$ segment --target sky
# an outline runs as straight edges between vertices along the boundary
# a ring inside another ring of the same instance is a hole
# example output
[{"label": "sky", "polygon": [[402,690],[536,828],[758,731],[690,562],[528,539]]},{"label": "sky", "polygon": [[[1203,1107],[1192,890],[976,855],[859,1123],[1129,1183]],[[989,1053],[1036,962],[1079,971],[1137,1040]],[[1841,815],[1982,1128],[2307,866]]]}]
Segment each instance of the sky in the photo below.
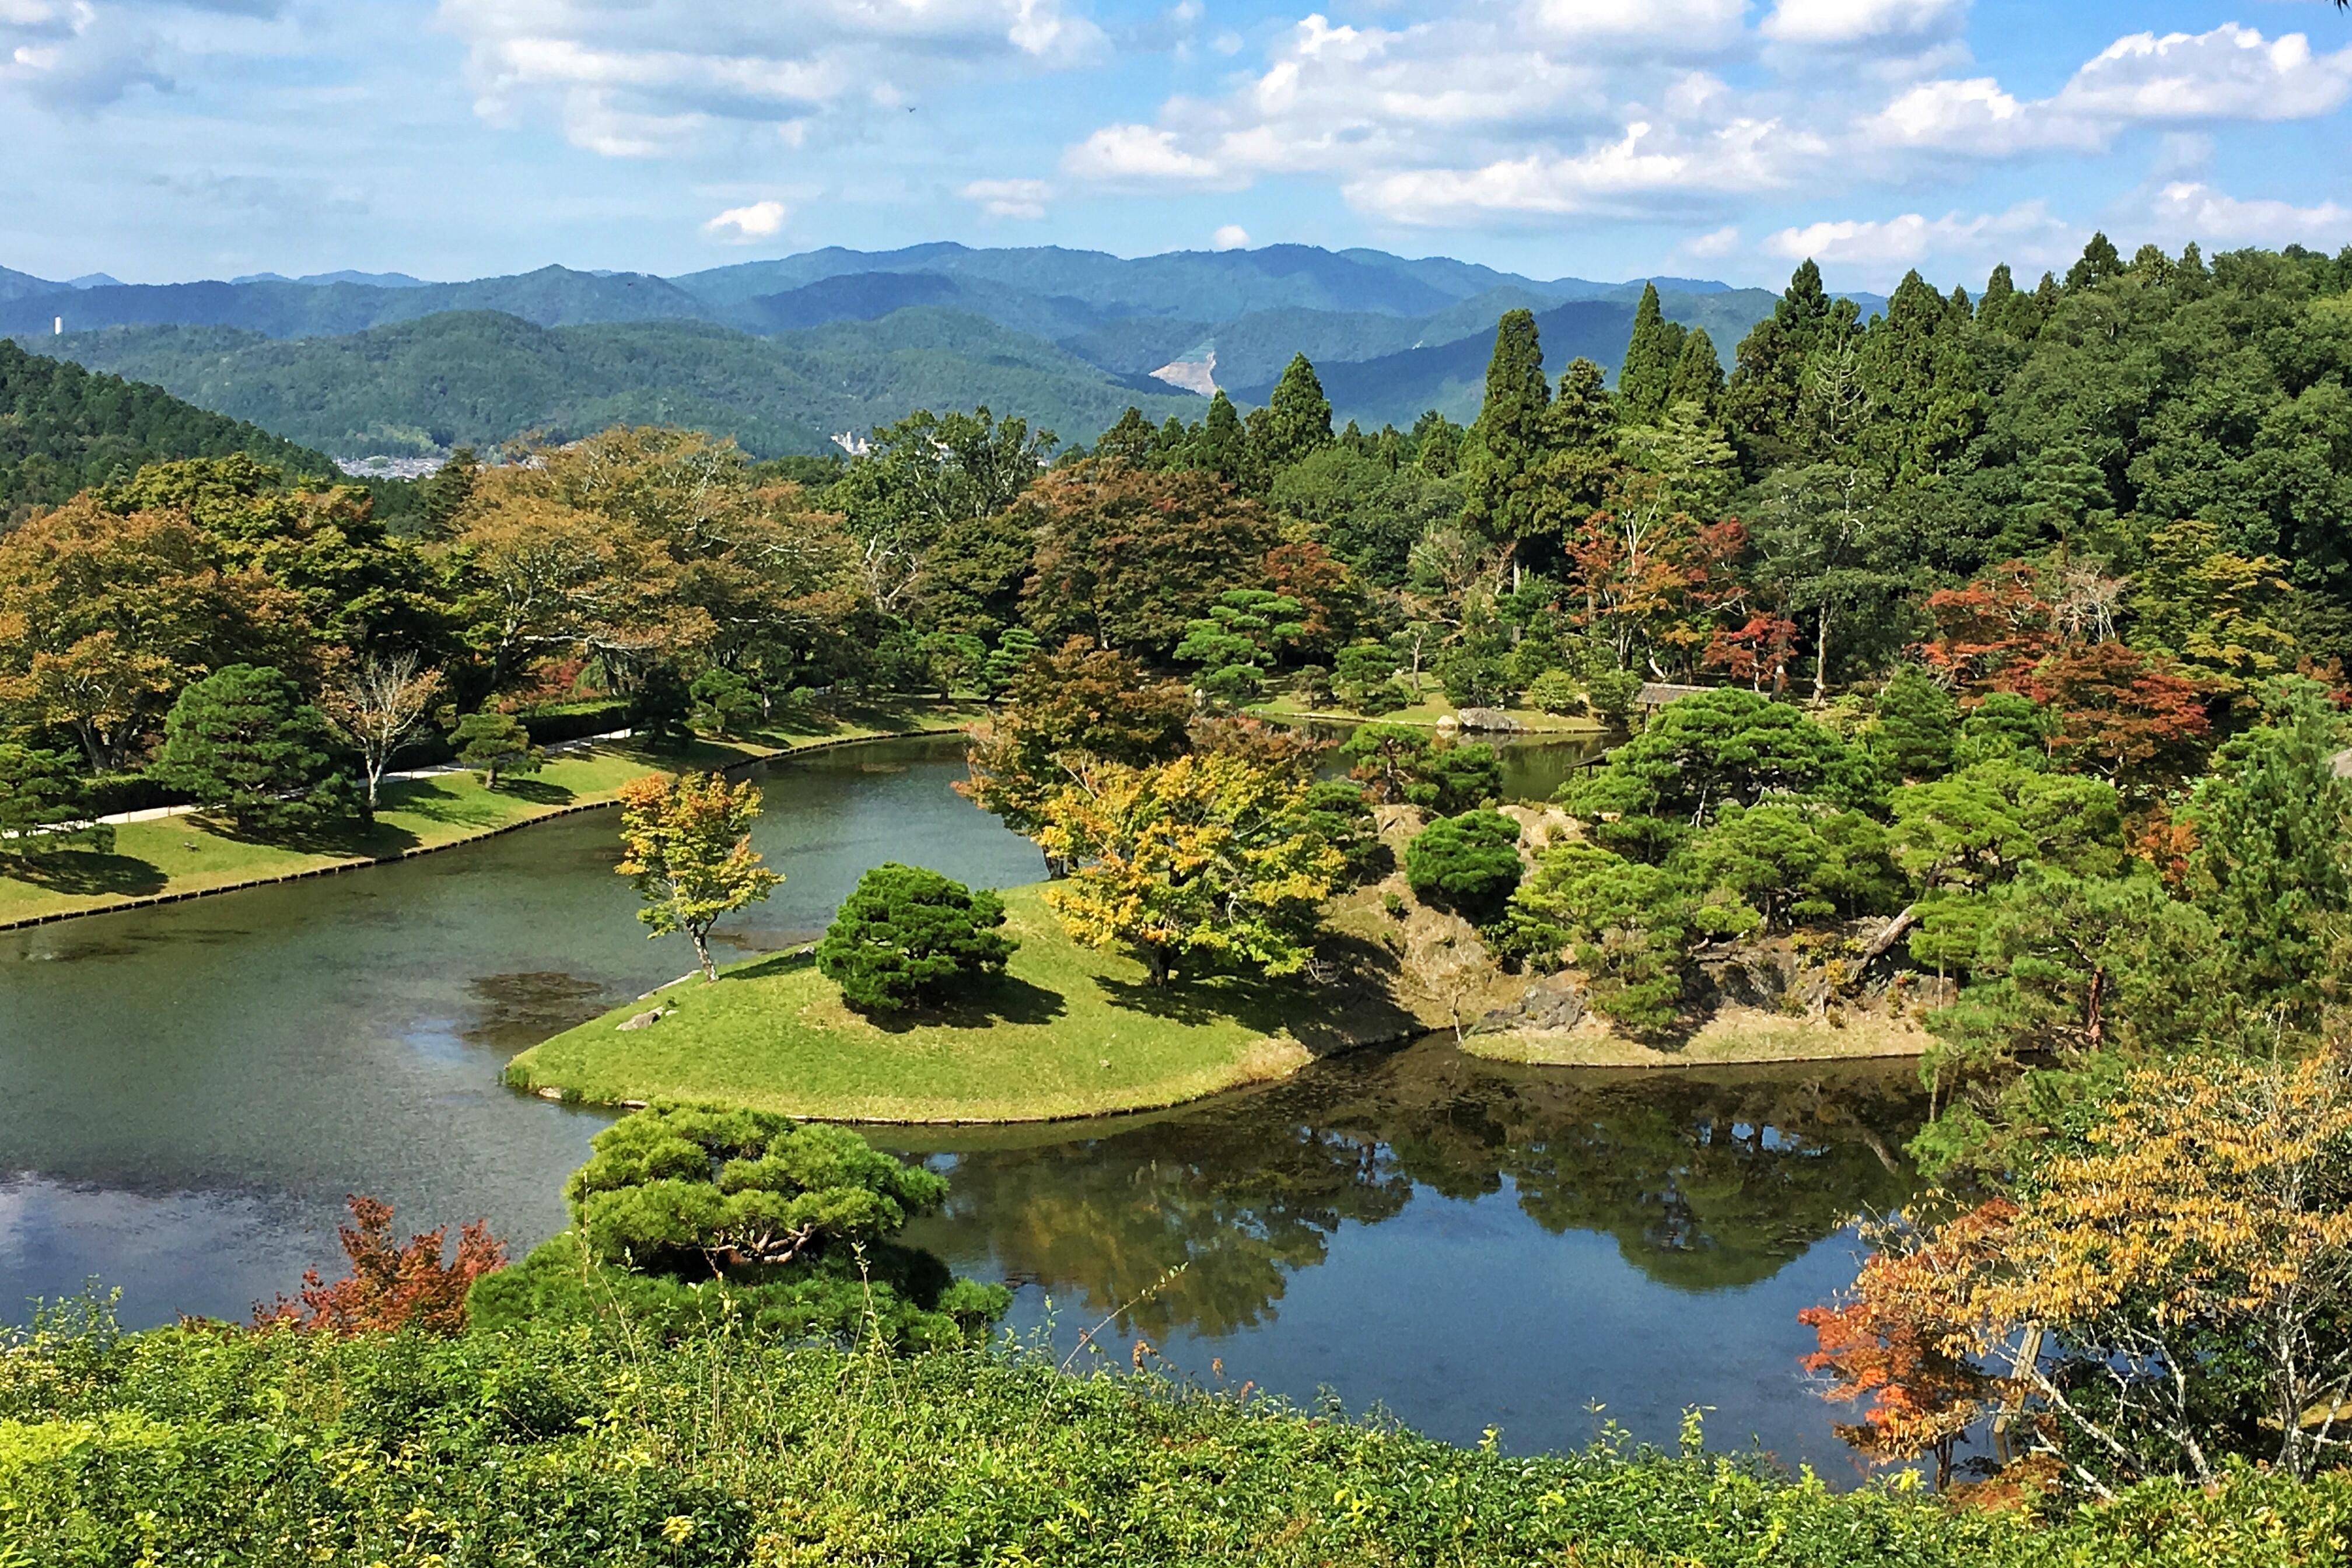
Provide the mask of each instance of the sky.
[{"label": "sky", "polygon": [[1810,254],[1837,287],[1885,289],[1909,268],[1972,287],[2000,260],[2031,279],[2104,227],[2122,247],[2352,246],[2352,16],[2324,0],[0,0],[0,265],[58,279],[98,271],[139,282],[354,268],[454,279],[562,265],[672,274],[828,246],[1059,244],[1129,255],[1293,243],[1457,257],[1540,278],[1683,275],[1777,287]]}]

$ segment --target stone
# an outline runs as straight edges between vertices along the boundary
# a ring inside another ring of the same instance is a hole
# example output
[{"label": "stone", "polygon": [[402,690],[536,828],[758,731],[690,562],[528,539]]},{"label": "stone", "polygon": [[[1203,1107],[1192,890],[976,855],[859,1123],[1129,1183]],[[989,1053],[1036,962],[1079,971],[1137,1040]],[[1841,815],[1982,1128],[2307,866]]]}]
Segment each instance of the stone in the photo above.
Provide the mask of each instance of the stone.
[{"label": "stone", "polygon": [[667,1016],[667,1010],[658,1007],[634,1016],[616,1026],[616,1031],[623,1032],[637,1030],[651,1026]]},{"label": "stone", "polygon": [[1560,1031],[1575,1027],[1585,1016],[1586,1005],[1582,992],[1571,983],[1564,981],[1531,984],[1521,998],[1510,1005],[1487,1012],[1471,1028],[1473,1034],[1501,1033],[1523,1030]]},{"label": "stone", "polygon": [[1525,727],[1518,721],[1501,710],[1474,707],[1463,709],[1455,715],[1459,727],[1465,731],[1506,733],[1521,731]]}]

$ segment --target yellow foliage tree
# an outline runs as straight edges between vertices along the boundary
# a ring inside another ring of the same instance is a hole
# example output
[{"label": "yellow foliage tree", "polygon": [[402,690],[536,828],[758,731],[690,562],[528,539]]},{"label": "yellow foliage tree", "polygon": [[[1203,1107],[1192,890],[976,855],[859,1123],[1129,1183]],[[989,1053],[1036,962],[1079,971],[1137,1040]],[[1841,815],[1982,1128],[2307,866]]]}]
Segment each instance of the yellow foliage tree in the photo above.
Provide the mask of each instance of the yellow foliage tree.
[{"label": "yellow foliage tree", "polygon": [[1233,754],[1209,752],[1139,768],[1107,763],[1087,768],[1046,805],[1038,839],[1047,855],[1074,868],[1044,895],[1071,936],[1094,947],[1129,947],[1146,964],[1153,984],[1162,984],[1181,959],[1244,960],[1273,974],[1295,972],[1306,963],[1318,909],[1344,871],[1343,858],[1314,828],[1304,814],[1305,786],[1292,770],[1255,765]]},{"label": "yellow foliage tree", "polygon": [[1916,1277],[1905,1310],[1922,1321],[1968,1325],[1974,1354],[1988,1363],[2012,1362],[2005,1392],[2032,1445],[2061,1462],[2076,1482],[2102,1498],[2148,1474],[2180,1474],[2214,1485],[2232,1455],[2264,1458],[2281,1472],[2303,1479],[2352,1446],[2352,1337],[2342,1331],[2352,1311],[2352,1064],[2334,1050],[2287,1063],[2196,1058],[2136,1070],[2078,1145],[2026,1174],[2012,1215],[1988,1207],[1961,1217],[1918,1249],[1947,1265]]},{"label": "yellow foliage tree", "polygon": [[747,781],[730,786],[721,773],[677,776],[657,774],[632,782],[620,791],[625,853],[617,873],[633,878],[646,906],[638,912],[653,937],[681,931],[691,939],[706,982],[718,978],[707,940],[718,919],[763,899],[784,879],[763,866],[750,842],[750,829],[761,808],[761,793]]}]

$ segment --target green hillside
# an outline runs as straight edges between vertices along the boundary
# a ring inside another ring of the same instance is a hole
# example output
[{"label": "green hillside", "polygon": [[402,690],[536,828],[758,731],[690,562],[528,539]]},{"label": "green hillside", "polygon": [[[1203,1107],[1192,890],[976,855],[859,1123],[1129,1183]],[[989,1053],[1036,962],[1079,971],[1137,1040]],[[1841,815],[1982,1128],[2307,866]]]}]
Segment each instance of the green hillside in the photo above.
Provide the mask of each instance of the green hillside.
[{"label": "green hillside", "polygon": [[325,457],[253,426],[184,402],[160,387],[86,370],[82,365],[30,353],[13,342],[0,339],[0,521],[14,521],[34,507],[58,504],[87,487],[157,460],[244,452],[293,471],[325,475],[332,467]]},{"label": "green hillside", "polygon": [[919,406],[967,407],[982,404],[1087,440],[1137,402],[1157,420],[1177,411],[1198,416],[1199,400],[1183,394],[1144,394],[1047,342],[965,314],[922,306],[867,322],[840,322],[767,339],[701,321],[644,321],[546,328],[502,312],[454,312],[338,337],[281,340],[221,327],[142,326],[66,336],[58,345],[86,365],[154,381],[190,400],[341,455],[427,453],[458,444],[488,446],[530,431],[567,439],[617,423],[674,423],[732,436],[757,457],[828,450],[832,433],[866,430]]}]

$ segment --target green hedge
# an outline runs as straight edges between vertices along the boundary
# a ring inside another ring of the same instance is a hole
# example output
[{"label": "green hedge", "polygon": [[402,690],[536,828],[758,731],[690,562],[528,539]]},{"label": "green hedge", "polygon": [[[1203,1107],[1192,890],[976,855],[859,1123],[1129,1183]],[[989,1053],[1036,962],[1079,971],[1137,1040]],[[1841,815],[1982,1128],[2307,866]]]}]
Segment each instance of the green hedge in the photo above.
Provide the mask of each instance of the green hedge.
[{"label": "green hedge", "polygon": [[201,1563],[572,1564],[901,1563],[1585,1565],[1786,1564],[1789,1568],[2250,1566],[2339,1562],[2352,1519],[2352,1486],[2333,1476],[2307,1489],[2246,1473],[2212,1495],[2159,1487],[2048,1525],[1955,1510],[1901,1487],[1839,1492],[1749,1459],[1610,1450],[1531,1459],[1444,1446],[1397,1430],[1132,1376],[1061,1374],[1036,1356],[945,1352],[899,1361],[820,1349],[757,1349],[725,1334],[674,1346],[599,1343],[587,1332],[437,1341],[171,1330],[123,1339],[85,1327],[0,1354],[0,1564]]}]

